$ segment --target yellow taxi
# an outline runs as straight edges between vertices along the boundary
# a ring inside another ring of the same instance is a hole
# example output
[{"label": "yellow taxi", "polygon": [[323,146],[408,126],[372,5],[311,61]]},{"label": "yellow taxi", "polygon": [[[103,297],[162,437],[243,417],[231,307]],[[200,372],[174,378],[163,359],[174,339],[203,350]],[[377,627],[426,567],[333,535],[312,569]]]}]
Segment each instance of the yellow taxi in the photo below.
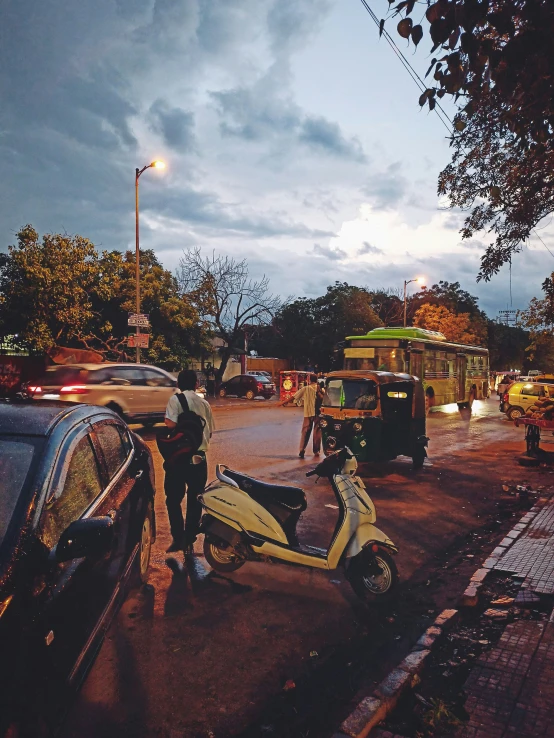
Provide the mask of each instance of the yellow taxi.
[{"label": "yellow taxi", "polygon": [[530,382],[514,382],[503,395],[501,409],[507,416],[510,420],[514,420],[525,415],[526,410],[534,404],[539,398],[546,397],[554,397],[554,383]]}]

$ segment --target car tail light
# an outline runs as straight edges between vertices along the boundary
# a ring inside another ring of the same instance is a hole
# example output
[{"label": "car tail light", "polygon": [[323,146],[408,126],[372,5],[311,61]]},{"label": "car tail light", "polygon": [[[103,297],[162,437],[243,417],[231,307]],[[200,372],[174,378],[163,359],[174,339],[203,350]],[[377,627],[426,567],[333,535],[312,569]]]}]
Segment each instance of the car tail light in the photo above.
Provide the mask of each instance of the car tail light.
[{"label": "car tail light", "polygon": [[509,398],[509,393],[507,392],[505,392],[502,397],[503,402],[508,402]]},{"label": "car tail light", "polygon": [[27,388],[28,392],[35,394],[43,393],[42,392],[42,388],[39,386],[28,386]]},{"label": "car tail light", "polygon": [[82,385],[69,385],[63,386],[60,390],[60,394],[88,394],[89,390],[88,388]]},{"label": "car tail light", "polygon": [[261,383],[257,383],[257,389],[261,391],[262,390],[264,389],[264,385]]}]

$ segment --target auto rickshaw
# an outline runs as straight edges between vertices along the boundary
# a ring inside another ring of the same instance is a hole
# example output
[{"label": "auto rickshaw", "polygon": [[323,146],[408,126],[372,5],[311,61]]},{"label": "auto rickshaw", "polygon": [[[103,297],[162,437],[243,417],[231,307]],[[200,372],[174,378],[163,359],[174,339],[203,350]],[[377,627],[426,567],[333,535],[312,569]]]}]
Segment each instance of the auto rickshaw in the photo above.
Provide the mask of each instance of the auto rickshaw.
[{"label": "auto rickshaw", "polygon": [[290,399],[296,392],[304,386],[309,383],[310,372],[293,370],[288,371],[280,371],[280,400],[283,402]]},{"label": "auto rickshaw", "polygon": [[364,370],[344,370],[331,372],[326,378],[325,389],[319,420],[322,433],[324,454],[329,454],[345,446],[349,447],[359,462],[387,461],[402,455],[412,457],[414,470],[423,467],[427,446],[424,390],[420,379],[409,374]]}]

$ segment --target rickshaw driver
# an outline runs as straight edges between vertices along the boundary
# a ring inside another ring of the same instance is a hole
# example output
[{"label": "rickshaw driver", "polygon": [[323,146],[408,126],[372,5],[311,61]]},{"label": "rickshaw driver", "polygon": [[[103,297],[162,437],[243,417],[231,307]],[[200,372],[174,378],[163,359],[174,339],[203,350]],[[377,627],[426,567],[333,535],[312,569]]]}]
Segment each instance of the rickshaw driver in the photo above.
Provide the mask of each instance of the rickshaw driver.
[{"label": "rickshaw driver", "polygon": [[360,390],[360,394],[355,401],[354,408],[359,409],[367,410],[376,408],[376,390],[374,389],[372,393],[368,382],[364,382]]}]

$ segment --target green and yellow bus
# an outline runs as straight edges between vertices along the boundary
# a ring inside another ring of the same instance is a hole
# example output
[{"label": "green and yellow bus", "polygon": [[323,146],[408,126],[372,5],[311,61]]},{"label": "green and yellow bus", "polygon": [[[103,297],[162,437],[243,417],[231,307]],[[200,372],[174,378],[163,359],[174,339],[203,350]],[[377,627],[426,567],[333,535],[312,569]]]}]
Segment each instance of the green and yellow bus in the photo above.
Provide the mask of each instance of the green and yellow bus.
[{"label": "green and yellow bus", "polygon": [[454,403],[461,407],[471,407],[474,400],[489,397],[489,362],[488,349],[482,347],[450,343],[442,333],[416,328],[376,328],[365,335],[347,337],[344,352],[344,368],[351,370],[362,369],[405,373],[417,376],[422,380],[425,391],[427,408]]}]

